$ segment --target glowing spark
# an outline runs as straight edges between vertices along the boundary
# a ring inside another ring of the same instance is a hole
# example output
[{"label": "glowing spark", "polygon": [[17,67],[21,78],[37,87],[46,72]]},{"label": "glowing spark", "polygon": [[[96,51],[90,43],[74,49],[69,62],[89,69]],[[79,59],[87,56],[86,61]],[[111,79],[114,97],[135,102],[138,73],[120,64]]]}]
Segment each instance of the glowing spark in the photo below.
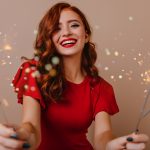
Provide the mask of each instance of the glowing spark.
[{"label": "glowing spark", "polygon": [[145,71],[144,75],[143,80],[144,81],[147,83],[150,83],[150,70],[146,70],[148,71]]},{"label": "glowing spark", "polygon": [[138,60],[138,64],[141,66],[142,66],[144,62],[142,61],[144,60],[140,60],[139,62]]}]

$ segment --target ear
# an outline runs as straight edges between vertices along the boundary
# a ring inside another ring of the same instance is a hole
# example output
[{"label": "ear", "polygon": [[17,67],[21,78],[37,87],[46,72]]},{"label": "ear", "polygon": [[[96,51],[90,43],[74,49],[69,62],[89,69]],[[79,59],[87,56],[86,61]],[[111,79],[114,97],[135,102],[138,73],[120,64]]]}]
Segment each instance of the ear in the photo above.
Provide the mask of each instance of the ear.
[{"label": "ear", "polygon": [[87,32],[85,34],[85,43],[88,43],[89,41],[89,36]]}]

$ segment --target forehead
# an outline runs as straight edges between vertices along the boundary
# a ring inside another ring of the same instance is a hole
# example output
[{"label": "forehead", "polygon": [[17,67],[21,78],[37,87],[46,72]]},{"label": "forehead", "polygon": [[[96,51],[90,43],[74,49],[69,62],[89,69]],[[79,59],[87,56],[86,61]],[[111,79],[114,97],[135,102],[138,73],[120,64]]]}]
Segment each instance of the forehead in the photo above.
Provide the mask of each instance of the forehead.
[{"label": "forehead", "polygon": [[63,10],[62,10],[60,15],[59,22],[60,23],[68,22],[68,21],[72,20],[76,20],[81,23],[82,23],[81,17],[75,12],[73,10],[69,9],[65,9]]}]

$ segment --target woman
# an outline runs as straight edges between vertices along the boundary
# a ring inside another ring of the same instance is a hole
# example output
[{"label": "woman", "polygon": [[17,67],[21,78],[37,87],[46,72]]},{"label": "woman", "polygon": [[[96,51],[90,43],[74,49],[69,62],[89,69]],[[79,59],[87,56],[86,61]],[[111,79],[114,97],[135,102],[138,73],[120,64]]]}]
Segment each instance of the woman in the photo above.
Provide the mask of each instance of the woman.
[{"label": "woman", "polygon": [[[96,60],[96,53],[94,44],[90,42],[91,31],[88,23],[83,13],[77,8],[65,3],[58,3],[49,10],[40,22],[37,37],[35,44],[35,58],[27,61],[20,67],[13,81],[14,86],[18,96],[19,103],[23,103],[23,117],[21,125],[17,128],[14,129],[14,126],[0,126],[0,149],[14,150],[27,148],[31,149],[48,150],[106,150],[113,150],[134,149],[139,150],[144,149],[145,143],[149,140],[146,134],[132,134],[118,138],[114,138],[111,127],[110,115],[117,113],[119,111],[116,102],[112,86],[102,78],[98,76],[98,71],[94,64]],[[94,146],[93,148],[86,138],[87,130],[93,120],[95,120],[94,141]]]}]

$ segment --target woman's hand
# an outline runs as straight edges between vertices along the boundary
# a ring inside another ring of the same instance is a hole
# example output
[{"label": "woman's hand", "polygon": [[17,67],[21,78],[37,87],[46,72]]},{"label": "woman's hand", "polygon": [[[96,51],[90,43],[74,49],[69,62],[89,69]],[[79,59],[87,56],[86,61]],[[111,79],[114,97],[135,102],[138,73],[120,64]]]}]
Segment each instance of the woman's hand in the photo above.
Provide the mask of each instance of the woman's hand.
[{"label": "woman's hand", "polygon": [[35,139],[33,135],[33,133],[29,132],[31,131],[25,129],[24,127],[16,128],[16,125],[15,127],[11,125],[6,125],[0,124],[0,150],[16,150],[20,149],[19,150],[27,148],[29,149],[32,145],[32,149],[33,149],[35,142],[36,141],[32,139]]},{"label": "woman's hand", "polygon": [[149,137],[145,134],[137,134],[133,133],[133,134],[127,136],[123,136],[118,138],[116,138],[107,143],[106,150],[131,150],[131,149],[134,150],[144,150],[146,148],[146,144],[149,140]]}]

